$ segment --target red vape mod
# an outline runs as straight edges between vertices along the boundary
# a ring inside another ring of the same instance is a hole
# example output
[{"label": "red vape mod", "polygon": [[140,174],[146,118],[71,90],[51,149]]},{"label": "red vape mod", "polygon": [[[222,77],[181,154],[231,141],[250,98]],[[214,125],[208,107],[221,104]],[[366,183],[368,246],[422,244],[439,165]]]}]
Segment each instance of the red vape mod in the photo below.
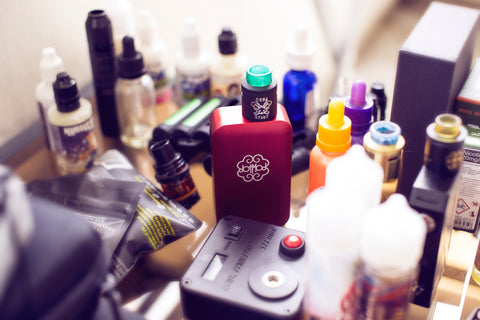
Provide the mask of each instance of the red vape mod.
[{"label": "red vape mod", "polygon": [[276,82],[272,77],[271,71],[267,66],[257,65],[249,68],[246,77],[242,82],[242,106],[221,107],[214,110],[211,115],[210,120],[212,159],[212,171],[217,222],[226,215],[234,215],[276,225],[282,225],[286,223],[289,217],[290,207],[290,195],[292,160],[292,128],[287,114],[283,106],[277,103],[276,92]]}]

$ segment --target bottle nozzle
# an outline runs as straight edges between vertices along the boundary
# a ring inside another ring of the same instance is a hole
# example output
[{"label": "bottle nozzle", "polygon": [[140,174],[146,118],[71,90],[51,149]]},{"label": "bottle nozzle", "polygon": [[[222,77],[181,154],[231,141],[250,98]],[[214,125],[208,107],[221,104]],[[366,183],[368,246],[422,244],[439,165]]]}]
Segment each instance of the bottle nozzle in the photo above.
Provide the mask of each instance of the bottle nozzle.
[{"label": "bottle nozzle", "polygon": [[365,82],[358,80],[353,83],[351,90],[350,101],[350,105],[357,107],[362,107],[365,105],[366,101],[365,97],[366,95],[366,86]]},{"label": "bottle nozzle", "polygon": [[135,57],[137,53],[136,51],[133,37],[129,36],[125,36],[123,39],[123,56],[126,58],[131,58]]},{"label": "bottle nozzle", "polygon": [[343,101],[339,99],[333,99],[329,104],[327,122],[329,126],[334,127],[340,127],[344,125],[344,109],[345,109]]}]

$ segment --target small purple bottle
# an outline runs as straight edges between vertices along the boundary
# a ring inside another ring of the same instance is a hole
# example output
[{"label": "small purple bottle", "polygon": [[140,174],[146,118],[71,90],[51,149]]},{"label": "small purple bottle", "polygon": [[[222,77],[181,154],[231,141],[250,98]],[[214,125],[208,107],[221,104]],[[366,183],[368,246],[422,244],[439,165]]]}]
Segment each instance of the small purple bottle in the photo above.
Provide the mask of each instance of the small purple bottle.
[{"label": "small purple bottle", "polygon": [[351,132],[352,144],[358,144],[363,145],[363,137],[368,131],[370,126],[373,122],[373,100],[366,96],[366,85],[364,81],[358,80],[353,83],[351,90],[351,95],[345,99],[345,115],[352,121]]}]

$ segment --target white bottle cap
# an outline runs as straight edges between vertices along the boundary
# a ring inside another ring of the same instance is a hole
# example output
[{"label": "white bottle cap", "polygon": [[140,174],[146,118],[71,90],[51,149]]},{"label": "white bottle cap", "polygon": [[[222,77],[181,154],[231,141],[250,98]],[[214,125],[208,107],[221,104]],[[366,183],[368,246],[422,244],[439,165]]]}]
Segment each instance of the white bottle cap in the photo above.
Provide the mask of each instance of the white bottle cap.
[{"label": "white bottle cap", "polygon": [[40,70],[41,80],[47,82],[51,84],[55,81],[57,73],[64,71],[63,61],[57,54],[53,47],[45,47],[42,52],[42,57],[39,64]]},{"label": "white bottle cap", "polygon": [[134,16],[133,13],[132,4],[127,0],[108,0],[107,7],[106,11],[111,21],[112,25],[112,30],[115,37],[120,37],[122,38],[127,35],[133,36],[135,32]]},{"label": "white bottle cap", "polygon": [[302,24],[297,27],[295,31],[294,40],[287,45],[286,50],[286,63],[291,69],[300,71],[309,69],[312,62],[315,51],[314,45],[310,42],[308,42],[308,28]]},{"label": "white bottle cap", "polygon": [[422,254],[427,230],[425,221],[420,214],[410,207],[405,197],[400,194],[392,194],[385,202],[368,212],[365,218],[362,232],[361,247],[361,259],[369,266],[380,272],[385,272],[393,276],[413,270],[418,264]]},{"label": "white bottle cap", "polygon": [[325,186],[343,192],[345,200],[352,195],[358,195],[365,198],[369,207],[372,207],[379,204],[381,199],[384,174],[383,170],[380,165],[370,158],[362,146],[358,145],[353,145],[343,156],[336,158],[329,163],[326,171]]},{"label": "white bottle cap", "polygon": [[139,17],[137,25],[137,35],[142,45],[152,45],[154,41],[158,38],[158,26],[157,22],[149,10],[141,10],[139,13]]},{"label": "white bottle cap", "polygon": [[182,37],[183,53],[185,57],[190,58],[194,58],[199,56],[200,52],[200,31],[197,25],[196,19],[193,17],[187,17],[184,21],[184,26],[181,33]]}]

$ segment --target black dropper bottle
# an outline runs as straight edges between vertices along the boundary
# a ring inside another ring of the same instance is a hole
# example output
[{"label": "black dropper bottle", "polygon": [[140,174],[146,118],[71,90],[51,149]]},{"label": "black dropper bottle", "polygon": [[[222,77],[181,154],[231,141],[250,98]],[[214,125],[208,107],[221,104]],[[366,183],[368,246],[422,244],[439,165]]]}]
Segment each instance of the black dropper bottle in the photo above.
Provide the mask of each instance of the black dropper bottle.
[{"label": "black dropper bottle", "polygon": [[187,209],[190,209],[194,204],[198,202],[200,198],[195,185],[189,171],[189,165],[185,161],[180,153],[174,150],[168,139],[164,139],[156,142],[150,146],[150,150],[155,162],[154,168],[155,170],[155,179],[161,184],[163,191],[167,197],[176,201],[182,205]]}]

